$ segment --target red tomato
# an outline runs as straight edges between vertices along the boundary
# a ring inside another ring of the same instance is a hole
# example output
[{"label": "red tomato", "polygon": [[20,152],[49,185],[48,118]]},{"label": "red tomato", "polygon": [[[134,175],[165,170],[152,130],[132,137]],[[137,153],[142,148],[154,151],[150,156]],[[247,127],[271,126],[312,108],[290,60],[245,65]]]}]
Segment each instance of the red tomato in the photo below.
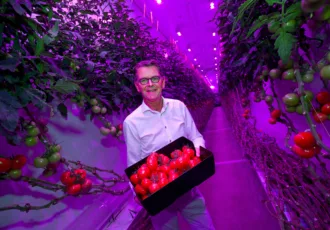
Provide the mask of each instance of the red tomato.
[{"label": "red tomato", "polygon": [[167,165],[164,165],[160,166],[158,171],[163,172],[166,174],[168,174],[168,172],[169,172],[171,168]]},{"label": "red tomato", "polygon": [[17,155],[13,158],[12,163],[12,167],[10,168],[15,169],[20,169],[26,164],[27,160],[26,156],[22,155]]},{"label": "red tomato", "polygon": [[163,165],[165,165],[169,163],[170,162],[170,158],[165,155],[161,154],[161,156],[159,158],[159,163]]},{"label": "red tomato", "polygon": [[197,164],[201,162],[201,161],[200,157],[195,156],[193,159],[196,163]]},{"label": "red tomato", "polygon": [[183,154],[188,154],[189,158],[192,159],[195,155],[195,151],[193,149],[189,148],[185,148],[183,151]]},{"label": "red tomato", "polygon": [[63,173],[62,174],[60,179],[63,184],[69,186],[73,184],[74,184],[74,183],[76,180],[76,176],[69,171],[67,171]]},{"label": "red tomato", "polygon": [[80,193],[81,189],[82,188],[80,184],[72,184],[74,185],[70,185],[67,190],[67,193],[70,195],[76,195]]},{"label": "red tomato", "polygon": [[146,178],[144,178],[141,183],[141,186],[146,190],[148,190],[150,185],[152,184],[152,181],[150,179]]},{"label": "red tomato", "polygon": [[316,100],[322,105],[323,105],[330,102],[330,93],[326,92],[319,92],[316,97]]},{"label": "red tomato", "polygon": [[149,187],[149,192],[152,194],[159,190],[160,188],[160,186],[156,183],[152,183]]},{"label": "red tomato", "polygon": [[309,132],[301,132],[295,135],[294,138],[294,143],[298,146],[304,149],[309,149],[315,146],[316,145],[316,141],[311,132],[307,131]]},{"label": "red tomato", "polygon": [[190,148],[190,147],[186,145],[182,147],[182,151],[184,151],[189,148]]},{"label": "red tomato", "polygon": [[147,167],[142,167],[138,169],[137,173],[139,178],[142,180],[142,179],[150,177],[151,173],[150,169]]},{"label": "red tomato", "polygon": [[170,174],[168,180],[170,182],[174,181],[175,179],[179,177],[179,174],[175,172],[175,173]]},{"label": "red tomato", "polygon": [[274,109],[271,113],[271,117],[275,119],[276,119],[280,118],[281,114],[281,111],[278,109]]},{"label": "red tomato", "polygon": [[2,173],[6,172],[10,170],[12,165],[12,161],[8,159],[4,158],[0,158],[0,173]]},{"label": "red tomato", "polygon": [[158,184],[160,187],[161,188],[167,185],[169,181],[168,180],[167,178],[161,178]]},{"label": "red tomato", "polygon": [[167,178],[167,174],[163,172],[158,172],[158,176],[159,180],[163,178]]},{"label": "red tomato", "polygon": [[178,169],[182,170],[186,169],[189,164],[189,159],[190,161],[189,155],[186,155],[182,156],[177,159]]},{"label": "red tomato", "polygon": [[143,196],[147,195],[147,190],[143,188],[139,183],[138,185],[136,185],[134,189],[137,194]]},{"label": "red tomato", "polygon": [[178,168],[178,164],[177,160],[173,160],[169,163],[171,164],[169,165],[171,169],[177,169]]},{"label": "red tomato", "polygon": [[174,150],[170,155],[172,159],[175,159],[181,156],[182,155],[182,151],[178,150]]},{"label": "red tomato", "polygon": [[156,156],[154,155],[150,155],[147,159],[147,164],[148,168],[152,171],[156,171],[158,166],[158,160]]},{"label": "red tomato", "polygon": [[316,113],[312,115],[314,116],[313,117],[315,121],[315,122],[320,123],[325,122],[323,121],[327,120],[327,115],[326,115],[322,113]]},{"label": "red tomato", "polygon": [[324,104],[321,109],[321,111],[323,114],[330,115],[330,103],[326,103],[328,104]]},{"label": "red tomato", "polygon": [[296,145],[295,144],[292,148],[292,151],[299,156],[303,158],[310,158],[315,156],[316,154],[316,149],[312,148],[306,149],[304,149]]},{"label": "red tomato", "polygon": [[80,179],[84,180],[85,179],[87,174],[85,170],[83,169],[75,169],[74,172],[76,175],[80,177]]},{"label": "red tomato", "polygon": [[85,181],[81,184],[82,192],[85,193],[89,192],[91,190],[92,186],[92,181],[89,179],[85,179]]},{"label": "red tomato", "polygon": [[140,180],[137,174],[135,173],[130,176],[130,180],[133,185],[135,185],[141,182],[140,181]]},{"label": "red tomato", "polygon": [[141,197],[141,200],[143,200],[147,198],[149,196],[145,195]]},{"label": "red tomato", "polygon": [[196,166],[197,165],[196,161],[192,160],[190,160],[189,163],[189,167],[192,168]]},{"label": "red tomato", "polygon": [[271,118],[268,119],[268,122],[271,124],[276,124],[277,120],[276,119],[271,117]]}]

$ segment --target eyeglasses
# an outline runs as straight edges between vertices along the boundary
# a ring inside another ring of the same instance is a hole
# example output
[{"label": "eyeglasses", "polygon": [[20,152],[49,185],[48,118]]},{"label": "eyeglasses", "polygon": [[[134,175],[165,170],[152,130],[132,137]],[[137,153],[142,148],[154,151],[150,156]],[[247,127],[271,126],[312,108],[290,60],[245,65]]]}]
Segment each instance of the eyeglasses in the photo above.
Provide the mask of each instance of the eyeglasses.
[{"label": "eyeglasses", "polygon": [[143,85],[145,85],[149,83],[149,81],[150,79],[152,83],[157,83],[159,82],[161,77],[159,76],[154,76],[150,78],[142,78],[138,80],[139,83]]}]

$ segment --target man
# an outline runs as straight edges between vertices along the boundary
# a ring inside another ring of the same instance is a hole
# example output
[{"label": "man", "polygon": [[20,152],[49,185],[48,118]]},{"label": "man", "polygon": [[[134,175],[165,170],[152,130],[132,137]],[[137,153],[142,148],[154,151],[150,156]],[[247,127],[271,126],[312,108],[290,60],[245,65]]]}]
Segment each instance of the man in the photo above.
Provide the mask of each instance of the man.
[{"label": "man", "polygon": [[[180,137],[184,136],[192,141],[196,149],[196,155],[200,156],[200,146],[205,146],[205,142],[202,136],[197,129],[190,113],[184,103],[178,100],[165,98],[162,95],[162,91],[165,86],[165,80],[156,61],[152,60],[147,60],[137,64],[135,68],[135,85],[138,92],[142,94],[143,100],[142,104],[126,118],[123,124],[123,129],[127,147],[127,164],[130,166],[149,155],[152,152],[161,148]],[[151,217],[152,223],[155,229],[179,229],[178,224],[178,211],[182,214],[183,218],[188,222],[192,229],[214,229],[211,219],[206,208],[204,199],[196,187],[182,196],[167,208],[155,216]]]}]

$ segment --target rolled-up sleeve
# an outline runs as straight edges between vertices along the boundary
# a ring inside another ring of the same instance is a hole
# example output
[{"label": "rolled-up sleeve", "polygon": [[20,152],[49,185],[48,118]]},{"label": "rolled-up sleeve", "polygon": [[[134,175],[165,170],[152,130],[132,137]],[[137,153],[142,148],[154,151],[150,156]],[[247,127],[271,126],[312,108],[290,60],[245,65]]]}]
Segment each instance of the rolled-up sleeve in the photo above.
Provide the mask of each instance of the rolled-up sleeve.
[{"label": "rolled-up sleeve", "polygon": [[185,120],[185,131],[187,135],[187,138],[191,140],[196,148],[201,146],[205,148],[205,141],[203,137],[200,132],[199,132],[193,119],[190,112],[189,111],[185,104],[183,102],[183,108]]}]

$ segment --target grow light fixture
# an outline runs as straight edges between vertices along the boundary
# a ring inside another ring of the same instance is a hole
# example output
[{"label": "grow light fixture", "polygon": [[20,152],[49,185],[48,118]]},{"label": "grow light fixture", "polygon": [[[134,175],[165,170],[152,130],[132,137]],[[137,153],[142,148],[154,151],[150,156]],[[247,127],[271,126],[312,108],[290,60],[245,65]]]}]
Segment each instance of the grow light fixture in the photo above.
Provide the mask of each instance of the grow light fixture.
[{"label": "grow light fixture", "polygon": [[212,89],[216,88],[212,85],[209,87]]},{"label": "grow light fixture", "polygon": [[178,36],[182,36],[181,32],[179,30],[177,33]]},{"label": "grow light fixture", "polygon": [[162,0],[156,0],[157,4],[161,4],[162,2]]},{"label": "grow light fixture", "polygon": [[216,34],[217,33],[213,32],[213,36],[216,36]]},{"label": "grow light fixture", "polygon": [[215,7],[215,6],[214,2],[211,2],[210,5],[210,9],[214,9]]},{"label": "grow light fixture", "polygon": [[191,52],[191,50],[192,49],[188,48],[188,51]]}]

